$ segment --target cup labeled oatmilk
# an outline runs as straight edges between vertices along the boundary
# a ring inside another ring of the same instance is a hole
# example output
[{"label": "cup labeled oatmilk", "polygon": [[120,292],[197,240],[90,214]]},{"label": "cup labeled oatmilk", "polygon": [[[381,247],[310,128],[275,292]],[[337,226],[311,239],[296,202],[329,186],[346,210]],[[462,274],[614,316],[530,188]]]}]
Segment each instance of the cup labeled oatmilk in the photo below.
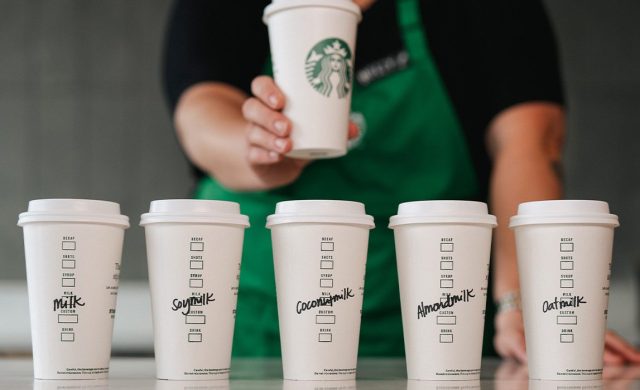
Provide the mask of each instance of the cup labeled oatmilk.
[{"label": "cup labeled oatmilk", "polygon": [[189,380],[227,379],[229,373],[244,231],[249,225],[248,216],[241,215],[238,203],[208,200],[153,200],[148,213],[142,215],[140,224],[145,227],[154,330],[154,341],[157,375],[158,379]]},{"label": "cup labeled oatmilk", "polygon": [[407,365],[408,378],[420,380],[477,380],[480,376],[480,369],[492,230],[496,225],[496,218],[488,213],[487,205],[479,202],[461,201],[419,201],[399,204],[398,215],[392,217],[389,226],[394,230]]},{"label": "cup labeled oatmilk", "polygon": [[283,91],[286,101],[283,113],[291,120],[293,149],[288,153],[289,157],[307,159],[332,158],[347,154],[347,137],[353,80],[356,32],[361,16],[360,8],[350,0],[275,0],[264,10],[264,20],[268,25],[275,83]]},{"label": "cup labeled oatmilk", "polygon": [[277,204],[275,214],[268,217],[267,226],[271,231],[272,237],[284,378],[299,380],[350,380],[355,379],[369,230],[374,227],[373,218],[365,214],[364,205],[356,202],[323,200],[283,201]]},{"label": "cup labeled oatmilk", "polygon": [[120,213],[120,208],[117,203],[82,199],[43,199],[30,201],[28,211],[20,214],[18,225],[23,228],[29,298],[34,370],[34,378],[39,379],[101,379],[108,377],[113,323],[115,314],[124,232],[129,225],[128,218]]},{"label": "cup labeled oatmilk", "polygon": [[609,278],[612,258],[613,230],[619,225],[617,216],[610,214],[608,204],[600,201],[572,200],[526,202],[519,206],[517,215],[511,218],[510,226],[515,230],[529,372],[530,379],[561,380],[592,380],[601,378],[609,292]]}]

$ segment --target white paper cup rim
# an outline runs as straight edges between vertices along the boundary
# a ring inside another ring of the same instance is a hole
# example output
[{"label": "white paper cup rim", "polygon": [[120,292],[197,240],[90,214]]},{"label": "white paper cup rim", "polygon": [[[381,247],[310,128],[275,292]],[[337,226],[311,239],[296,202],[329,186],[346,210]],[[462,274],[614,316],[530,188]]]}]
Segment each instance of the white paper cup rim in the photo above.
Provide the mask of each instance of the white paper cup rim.
[{"label": "white paper cup rim", "polygon": [[100,200],[82,199],[38,199],[29,201],[28,211],[19,214],[18,225],[22,227],[27,224],[42,222],[88,223],[115,225],[127,229],[129,226],[129,217],[120,214],[120,207],[118,203]]},{"label": "white paper cup rim", "polygon": [[297,8],[310,7],[332,8],[350,12],[356,15],[358,23],[362,17],[361,11],[358,5],[349,0],[275,0],[265,8],[263,16],[263,22],[268,25],[268,19],[276,13],[289,9]]},{"label": "white paper cup rim", "polygon": [[159,223],[213,224],[234,225],[246,227],[250,227],[249,217],[240,213],[240,205],[235,202],[212,200],[190,199],[166,199],[164,200],[156,200],[151,202],[149,212],[141,215],[140,226]]},{"label": "white paper cup rim", "polygon": [[545,201],[528,202],[520,204],[518,208],[518,215],[511,217],[509,227],[512,228],[529,225],[554,224],[578,224],[601,225],[613,227],[619,226],[619,220],[617,215],[610,214],[608,204],[602,201],[588,200],[549,200]]},{"label": "white paper cup rim", "polygon": [[292,201],[277,202],[275,214],[268,216],[266,227],[270,228],[277,225],[293,223],[307,223],[336,224],[355,225],[365,227],[371,229],[375,227],[374,220],[372,216],[366,214],[364,204],[358,202],[335,200],[296,200]]},{"label": "white paper cup rim", "polygon": [[497,221],[496,217],[488,213],[487,203],[472,201],[446,200],[431,200],[429,201],[417,201],[401,203],[398,208],[398,214],[390,218],[389,228],[395,228],[399,226],[413,224],[468,224],[487,225],[491,227],[497,226]]}]

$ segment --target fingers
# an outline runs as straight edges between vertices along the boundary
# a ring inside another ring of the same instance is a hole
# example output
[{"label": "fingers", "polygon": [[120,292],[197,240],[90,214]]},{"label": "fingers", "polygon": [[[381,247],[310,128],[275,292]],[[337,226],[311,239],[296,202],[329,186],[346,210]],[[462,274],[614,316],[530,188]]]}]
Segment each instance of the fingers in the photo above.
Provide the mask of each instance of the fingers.
[{"label": "fingers", "polygon": [[609,349],[605,349],[603,357],[604,363],[606,365],[621,365],[625,364],[625,359],[621,356],[615,352]]},{"label": "fingers", "polygon": [[285,100],[284,96],[271,77],[265,76],[258,76],[253,81],[251,85],[251,90],[254,96],[272,109],[277,110],[281,110],[284,106]]},{"label": "fingers", "polygon": [[291,150],[291,138],[280,138],[261,127],[256,125],[251,125],[248,130],[247,137],[246,137],[249,144],[247,158],[251,164],[271,164],[276,163],[282,160],[283,155]]},{"label": "fingers", "polygon": [[348,139],[351,140],[355,139],[356,138],[360,135],[360,131],[358,127],[355,123],[350,121],[349,123],[348,132]]},{"label": "fingers", "polygon": [[513,334],[509,336],[500,336],[496,339],[495,343],[495,347],[498,353],[502,358],[507,359],[512,359],[522,364],[526,363],[527,359],[526,352],[524,344],[524,339],[517,335]]},{"label": "fingers", "polygon": [[244,102],[242,109],[243,116],[250,122],[258,125],[278,136],[283,137],[288,136],[290,131],[290,123],[284,115],[268,107],[262,102],[256,98],[249,98]]},{"label": "fingers", "polygon": [[629,362],[633,364],[640,364],[640,352],[615,333],[609,330],[605,335],[605,356],[607,349],[610,353],[618,355],[624,362]]}]

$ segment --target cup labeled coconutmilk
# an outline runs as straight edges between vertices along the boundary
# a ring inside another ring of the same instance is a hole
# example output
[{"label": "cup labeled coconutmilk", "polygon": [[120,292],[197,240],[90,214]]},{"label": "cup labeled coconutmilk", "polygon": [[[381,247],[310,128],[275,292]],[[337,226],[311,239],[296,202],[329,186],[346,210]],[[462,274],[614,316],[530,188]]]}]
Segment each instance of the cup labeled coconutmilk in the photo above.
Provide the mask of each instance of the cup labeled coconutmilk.
[{"label": "cup labeled coconutmilk", "polygon": [[372,217],[365,214],[364,205],[356,202],[324,200],[283,201],[277,204],[275,214],[268,217],[267,226],[271,230],[272,238],[284,378],[300,380],[351,380],[355,378],[369,231],[374,225]]}]

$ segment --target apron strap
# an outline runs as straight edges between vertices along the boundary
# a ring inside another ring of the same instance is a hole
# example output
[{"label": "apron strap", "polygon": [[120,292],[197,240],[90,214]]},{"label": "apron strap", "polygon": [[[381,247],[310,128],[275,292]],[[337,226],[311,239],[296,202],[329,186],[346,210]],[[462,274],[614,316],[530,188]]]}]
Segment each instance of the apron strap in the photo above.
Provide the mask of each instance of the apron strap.
[{"label": "apron strap", "polygon": [[404,39],[404,43],[411,59],[415,61],[425,62],[431,62],[431,57],[422,20],[419,0],[397,0],[397,4],[398,22]]}]

